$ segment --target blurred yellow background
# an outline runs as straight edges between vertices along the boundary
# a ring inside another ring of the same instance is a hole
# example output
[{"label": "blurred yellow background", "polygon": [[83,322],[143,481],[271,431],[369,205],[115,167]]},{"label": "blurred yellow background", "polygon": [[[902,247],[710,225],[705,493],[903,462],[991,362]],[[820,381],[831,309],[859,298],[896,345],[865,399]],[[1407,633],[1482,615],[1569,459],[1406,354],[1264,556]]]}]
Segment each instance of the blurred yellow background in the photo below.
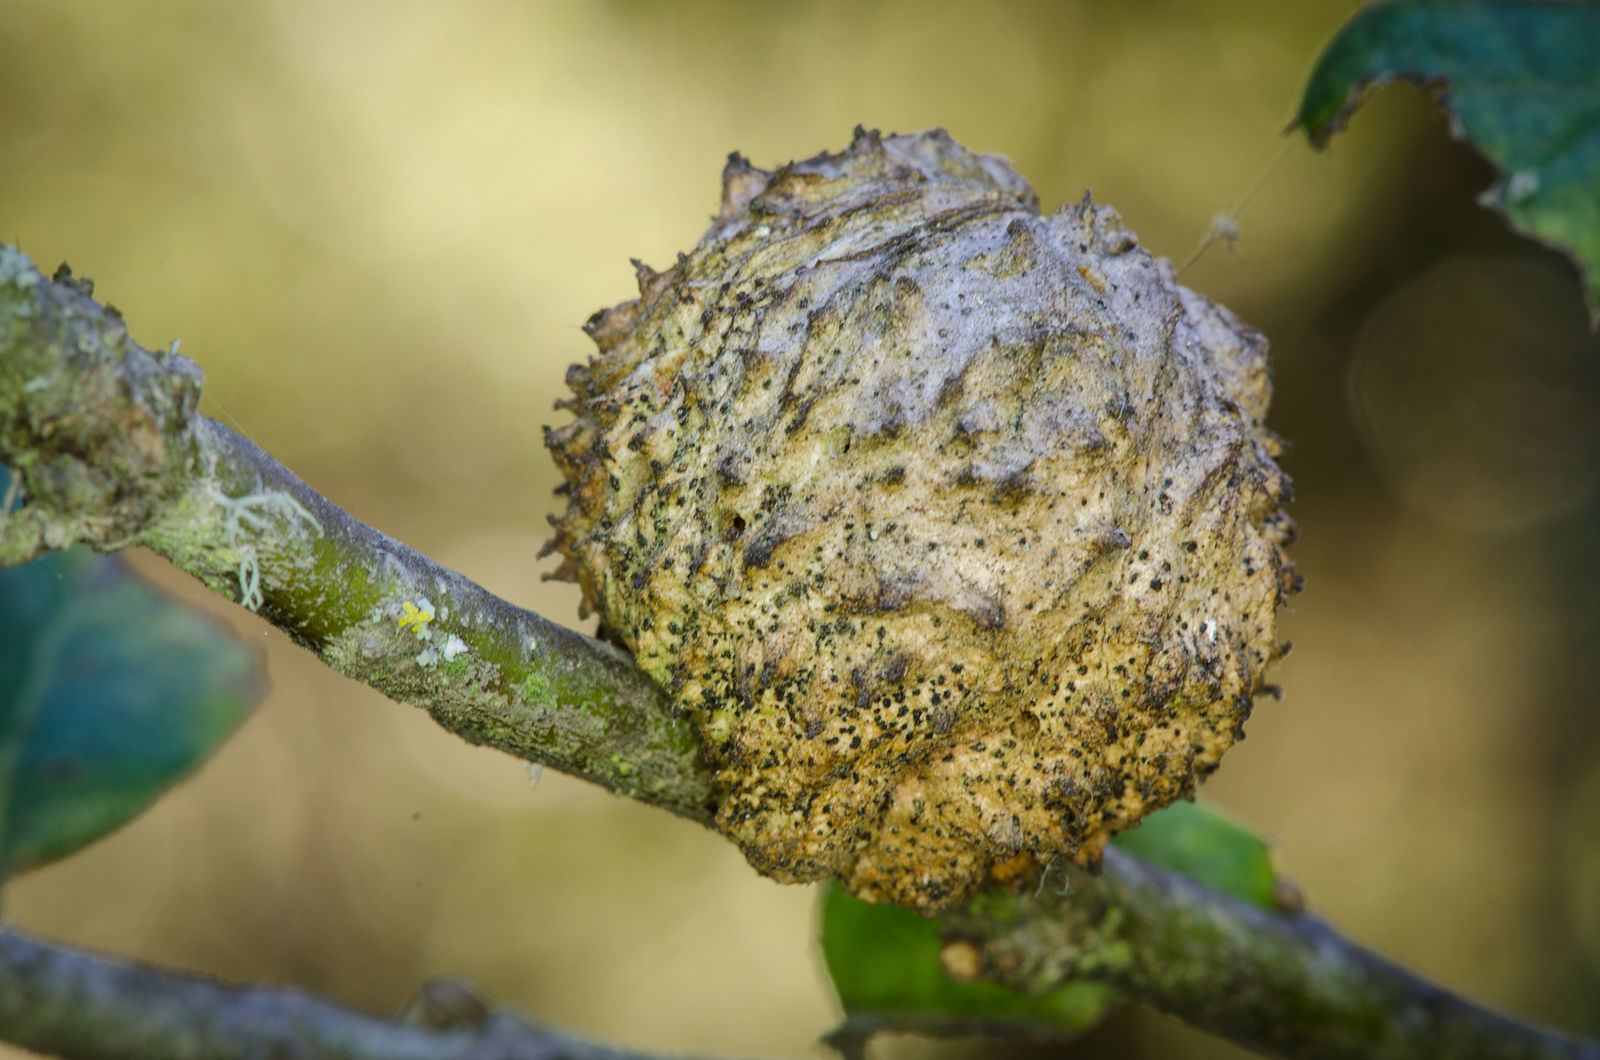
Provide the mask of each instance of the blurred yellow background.
[{"label": "blurred yellow background", "polygon": [[[557,476],[539,441],[568,364],[588,356],[582,321],[632,293],[631,256],[662,266],[698,239],[718,201],[718,173],[730,149],[768,166],[845,145],[855,124],[907,132],[941,124],[969,147],[1010,156],[1051,208],[1084,192],[1117,206],[1152,252],[1183,261],[1223,210],[1240,215],[1237,252],[1216,246],[1182,278],[1268,333],[1277,361],[1276,429],[1290,439],[1305,589],[1284,624],[1297,648],[1206,795],[1268,834],[1315,907],[1355,936],[1453,987],[1526,1016],[1600,1033],[1600,724],[1593,706],[1600,675],[1600,568],[1594,544],[1600,361],[1571,270],[1556,256],[1515,239],[1470,200],[1491,179],[1413,89],[1386,89],[1323,156],[1280,136],[1314,54],[1356,3],[1182,2],[571,2],[8,0],[0,10],[0,229],[47,269],[65,258],[125,313],[143,345],[181,344],[207,371],[207,412],[237,426],[358,517],[557,621],[577,623],[575,589],[542,583],[537,559]],[[557,1026],[642,1048],[804,1058],[837,1015],[811,944],[811,892],[762,880],[714,835],[586,786],[456,742],[421,715],[340,678],[235,606],[206,605],[266,650],[274,690],[255,719],[197,776],[116,837],[8,888],[5,916],[45,935],[235,979],[294,983],[376,1011],[393,1011],[426,976],[454,972]],[[1238,1056],[1238,1051],[1132,1010],[1072,1049],[1071,1056]],[[204,593],[147,556],[139,566],[191,600]],[[926,1056],[926,1046],[898,1041],[886,1053]]]}]

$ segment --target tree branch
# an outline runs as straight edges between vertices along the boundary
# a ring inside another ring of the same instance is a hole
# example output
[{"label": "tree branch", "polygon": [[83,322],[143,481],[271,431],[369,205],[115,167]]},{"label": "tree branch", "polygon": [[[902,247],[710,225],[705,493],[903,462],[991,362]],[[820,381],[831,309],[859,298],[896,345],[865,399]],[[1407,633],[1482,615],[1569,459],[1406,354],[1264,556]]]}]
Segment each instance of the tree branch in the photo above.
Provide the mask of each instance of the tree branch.
[{"label": "tree branch", "polygon": [[[258,612],[334,668],[399,700],[423,706],[450,731],[707,824],[713,817],[714,787],[694,733],[626,654],[517,608],[345,514],[246,439],[197,413],[201,372],[186,358],[137,347],[116,311],[93,302],[89,286],[64,274],[47,281],[19,251],[0,245],[0,460],[20,483],[21,507],[0,506],[0,567],[81,542],[105,551],[146,544],[220,593]],[[1471,1005],[1361,949],[1311,917],[1274,915],[1112,850],[1099,877],[1073,869],[1067,898],[1017,899],[991,892],[948,916],[956,945],[974,948],[983,976],[1024,991],[1046,991],[1073,978],[1098,978],[1127,994],[1235,1041],[1297,1057],[1600,1058],[1600,1047],[1525,1027]],[[289,991],[242,990],[42,947],[13,933],[0,932],[0,1039],[83,1058],[246,1055],[226,1045],[230,1034],[252,1035],[288,1056],[507,1057],[494,1033],[463,1039],[427,1038]],[[531,1051],[527,1056],[615,1056],[587,1045],[588,1053]],[[190,1035],[209,1043],[216,1052],[189,1051]]]},{"label": "tree branch", "polygon": [[92,300],[92,287],[64,272],[47,281],[18,250],[0,245],[0,459],[21,483],[21,508],[0,512],[0,566],[27,562],[47,551],[82,543],[103,551],[145,544],[219,593],[262,615],[333,668],[398,700],[424,707],[445,729],[701,822],[710,820],[711,789],[693,730],[673,713],[661,692],[622,652],[510,604],[336,508],[250,441],[197,413],[202,373],[177,353],[147,351],[132,341],[119,313]]},{"label": "tree branch", "polygon": [[1403,1060],[1422,1057],[1461,1060],[1600,1060],[1600,1046],[1518,1023],[1470,1003],[1353,944],[1316,916],[1271,911],[1239,900],[1110,847],[1098,875],[1069,866],[1067,891],[1023,899],[990,892],[947,918],[949,946],[970,947],[955,964],[978,969],[977,976],[1026,992],[1047,992],[1075,979],[1098,980],[1206,1031],[1271,1054],[1319,1060]]},{"label": "tree branch", "polygon": [[348,1010],[295,989],[264,986],[239,986],[44,944],[11,929],[0,929],[0,1027],[7,1042],[68,1060],[254,1060],[265,1056],[284,1060],[644,1060],[649,1058],[541,1029],[508,1012],[483,1009],[459,1025],[439,1027],[402,1023]]}]

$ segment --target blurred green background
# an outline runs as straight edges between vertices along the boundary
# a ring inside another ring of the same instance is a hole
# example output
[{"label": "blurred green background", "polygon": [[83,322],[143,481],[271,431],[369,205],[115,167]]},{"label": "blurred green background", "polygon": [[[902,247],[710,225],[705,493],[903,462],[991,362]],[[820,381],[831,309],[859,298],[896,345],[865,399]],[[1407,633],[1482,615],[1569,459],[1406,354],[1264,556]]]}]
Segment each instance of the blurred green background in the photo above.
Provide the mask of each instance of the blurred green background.
[{"label": "blurred green background", "polygon": [[[207,371],[208,413],[234,423],[347,510],[522,604],[574,624],[575,589],[540,582],[539,550],[557,476],[539,441],[568,363],[586,358],[585,317],[632,294],[630,256],[662,266],[698,239],[716,205],[723,156],[738,148],[762,166],[845,146],[855,123],[905,132],[942,124],[969,147],[1010,156],[1050,209],[1089,190],[1118,209],[1152,252],[1183,261],[1223,210],[1240,212],[1237,253],[1217,245],[1182,278],[1267,332],[1276,356],[1275,428],[1290,439],[1305,588],[1284,625],[1297,647],[1207,795],[1267,834],[1315,907],[1352,934],[1449,985],[1521,1014],[1600,1034],[1600,651],[1600,559],[1594,550],[1600,357],[1570,268],[1471,203],[1491,178],[1414,89],[1385,89],[1324,156],[1280,135],[1318,48],[1357,5],[1350,2],[817,2],[543,3],[371,0],[81,3],[5,0],[0,17],[0,227],[45,269],[66,258],[124,312],[147,347],[174,340]],[[262,711],[202,773],[113,839],[8,888],[6,917],[47,935],[230,978],[295,983],[380,1012],[395,1010],[423,977],[454,972],[557,1025],[639,1047],[802,1058],[837,1014],[810,943],[812,892],[763,881],[713,834],[555,775],[458,743],[417,713],[330,674],[274,631],[144,557],[140,567],[266,647],[274,690]],[[1128,1011],[1069,1051],[1070,1056],[1231,1056],[1238,1052],[1143,1012]],[[895,1041],[884,1053],[925,1056],[928,1046]]]}]

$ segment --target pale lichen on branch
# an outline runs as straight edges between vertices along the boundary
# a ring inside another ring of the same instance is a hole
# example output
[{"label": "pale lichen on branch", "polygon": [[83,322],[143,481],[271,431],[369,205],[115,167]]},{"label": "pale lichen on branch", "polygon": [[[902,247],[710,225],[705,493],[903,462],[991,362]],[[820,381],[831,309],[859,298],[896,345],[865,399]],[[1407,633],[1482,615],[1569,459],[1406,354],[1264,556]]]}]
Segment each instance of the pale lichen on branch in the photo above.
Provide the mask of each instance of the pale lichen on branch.
[{"label": "pale lichen on branch", "polygon": [[286,493],[268,492],[231,497],[221,491],[214,481],[207,480],[205,487],[208,497],[224,515],[222,541],[239,553],[238,575],[241,605],[252,611],[258,610],[262,602],[259,564],[254,546],[248,541],[248,536],[260,536],[267,532],[271,525],[265,515],[272,514],[303,523],[310,531],[320,536],[322,532],[321,526],[305,507]]}]

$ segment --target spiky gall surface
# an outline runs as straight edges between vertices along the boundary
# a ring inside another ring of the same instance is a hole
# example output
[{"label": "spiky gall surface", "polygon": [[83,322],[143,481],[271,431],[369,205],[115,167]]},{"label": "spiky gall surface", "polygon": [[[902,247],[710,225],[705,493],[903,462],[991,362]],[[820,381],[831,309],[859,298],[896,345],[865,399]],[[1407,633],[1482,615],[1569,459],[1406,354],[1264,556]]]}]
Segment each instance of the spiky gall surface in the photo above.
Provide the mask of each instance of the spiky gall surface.
[{"label": "spiky gall surface", "polygon": [[1176,284],[1170,265],[1145,253],[1111,208],[1085,202],[1042,216],[1032,189],[1001,159],[969,152],[941,132],[889,137],[859,132],[848,149],[762,172],[735,156],[725,170],[722,209],[700,244],[664,273],[639,267],[640,298],[595,315],[587,325],[600,353],[569,373],[573,421],[547,435],[570,492],[552,544],[593,608],[700,730],[718,779],[718,825],[762,872],[787,881],[838,876],[854,894],[932,911],[962,898],[983,882],[1065,857],[1092,864],[1111,835],[1193,789],[1236,739],[1279,649],[1275,616],[1295,577],[1282,549],[1292,533],[1274,437],[1264,428],[1270,378],[1264,340],[1222,308]]}]

